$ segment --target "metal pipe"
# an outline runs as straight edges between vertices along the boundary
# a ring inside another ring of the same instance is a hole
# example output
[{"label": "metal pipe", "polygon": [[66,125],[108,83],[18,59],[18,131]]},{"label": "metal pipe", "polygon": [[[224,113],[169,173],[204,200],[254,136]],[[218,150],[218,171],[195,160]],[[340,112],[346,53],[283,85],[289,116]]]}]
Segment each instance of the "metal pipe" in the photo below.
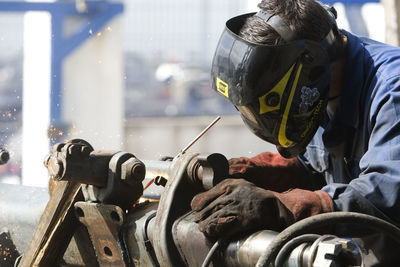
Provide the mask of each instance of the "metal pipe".
[{"label": "metal pipe", "polygon": [[[224,262],[226,266],[239,267],[253,267],[257,262],[259,258],[268,246],[279,233],[269,230],[263,230],[242,238],[236,241],[230,242],[226,248],[223,253],[224,257]],[[306,252],[310,249],[310,244],[303,243],[295,248],[290,254],[286,261],[284,265],[286,267],[292,267],[299,266],[300,262],[304,261],[303,257],[310,254]]]},{"label": "metal pipe", "polygon": [[143,163],[145,164],[146,168],[146,173],[145,178],[151,179],[157,177],[157,176],[161,176],[167,179],[169,179],[170,175],[170,170],[171,170],[174,163],[175,162],[169,161],[168,161],[148,160],[144,160]]}]

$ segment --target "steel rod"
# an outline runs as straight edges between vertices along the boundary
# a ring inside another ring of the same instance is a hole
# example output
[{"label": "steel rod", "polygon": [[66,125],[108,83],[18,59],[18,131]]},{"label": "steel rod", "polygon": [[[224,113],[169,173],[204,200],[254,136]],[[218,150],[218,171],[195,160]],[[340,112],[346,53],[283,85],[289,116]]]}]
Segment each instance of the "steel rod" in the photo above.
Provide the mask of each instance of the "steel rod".
[{"label": "steel rod", "polygon": [[221,119],[221,116],[219,116],[211,122],[202,132],[189,143],[186,147],[182,149],[180,153],[182,154],[184,153],[196,142],[213,126]]}]

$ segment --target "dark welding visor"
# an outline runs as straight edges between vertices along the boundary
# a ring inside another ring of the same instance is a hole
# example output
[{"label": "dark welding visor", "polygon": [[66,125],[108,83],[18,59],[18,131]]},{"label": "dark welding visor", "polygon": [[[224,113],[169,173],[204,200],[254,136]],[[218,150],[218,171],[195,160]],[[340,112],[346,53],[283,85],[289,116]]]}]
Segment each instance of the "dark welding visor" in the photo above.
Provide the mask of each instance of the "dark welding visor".
[{"label": "dark welding visor", "polygon": [[326,97],[329,89],[330,75],[328,54],[322,43],[309,40],[300,40],[290,41],[286,44],[278,45],[262,45],[249,42],[239,37],[239,32],[247,18],[255,14],[251,13],[232,18],[226,23],[226,27],[221,37],[214,56],[212,70],[213,88],[232,102],[240,112],[245,123],[257,136],[280,147],[279,151],[287,157],[294,156],[302,151],[311,139],[319,125],[326,103]]}]

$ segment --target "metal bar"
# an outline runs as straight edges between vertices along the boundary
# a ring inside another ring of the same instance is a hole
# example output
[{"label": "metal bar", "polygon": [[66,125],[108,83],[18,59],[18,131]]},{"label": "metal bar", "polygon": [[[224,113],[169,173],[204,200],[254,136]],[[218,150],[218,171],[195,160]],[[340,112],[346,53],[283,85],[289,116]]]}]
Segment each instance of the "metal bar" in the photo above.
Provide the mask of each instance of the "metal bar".
[{"label": "metal bar", "polygon": [[181,150],[180,154],[182,154],[184,153],[198,140],[213,126],[222,118],[219,116],[215,119],[196,137],[183,149]]},{"label": "metal bar", "polygon": [[110,3],[105,5],[103,10],[98,13],[94,15],[93,19],[87,24],[80,28],[79,31],[74,34],[70,37],[64,41],[62,48],[62,56],[65,57],[69,55],[73,51],[85,41],[93,35],[97,34],[109,21],[117,15],[123,12],[123,5],[119,3]]},{"label": "metal bar", "polygon": [[171,161],[166,161],[148,160],[144,160],[143,163],[145,164],[146,168],[146,178],[152,179],[158,176],[161,176],[167,179],[169,179],[171,167],[174,163]]}]

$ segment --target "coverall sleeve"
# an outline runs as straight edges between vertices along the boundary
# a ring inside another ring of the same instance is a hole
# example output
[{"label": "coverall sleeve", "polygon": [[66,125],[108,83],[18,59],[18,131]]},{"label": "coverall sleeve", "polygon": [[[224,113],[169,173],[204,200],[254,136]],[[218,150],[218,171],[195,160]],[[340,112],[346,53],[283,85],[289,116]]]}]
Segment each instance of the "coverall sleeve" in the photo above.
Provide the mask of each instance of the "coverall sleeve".
[{"label": "coverall sleeve", "polygon": [[326,186],[322,189],[330,195],[333,200],[334,204],[336,210],[360,212],[380,217],[400,226],[400,113],[400,83],[397,77],[385,88],[385,93],[374,92],[369,111],[365,113],[364,117],[366,125],[363,129],[366,131],[365,136],[369,136],[366,141],[367,150],[361,159],[359,165],[361,173],[348,184],[333,183]]}]

